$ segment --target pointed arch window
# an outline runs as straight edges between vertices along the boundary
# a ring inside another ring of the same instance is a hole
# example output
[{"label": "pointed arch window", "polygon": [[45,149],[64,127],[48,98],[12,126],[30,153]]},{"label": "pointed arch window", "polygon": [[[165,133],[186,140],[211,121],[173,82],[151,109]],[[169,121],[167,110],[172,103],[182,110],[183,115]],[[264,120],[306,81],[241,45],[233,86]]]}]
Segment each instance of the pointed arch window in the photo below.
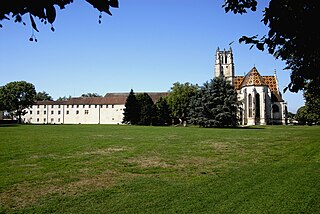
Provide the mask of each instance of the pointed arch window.
[{"label": "pointed arch window", "polygon": [[252,117],[252,96],[250,93],[248,96],[248,105],[249,113],[249,117]]},{"label": "pointed arch window", "polygon": [[272,111],[273,113],[277,113],[281,110],[279,110],[279,106],[275,104],[272,106]]},{"label": "pointed arch window", "polygon": [[255,110],[255,116],[258,118],[260,118],[260,96],[258,92],[255,96],[255,103],[256,109],[255,107],[256,112]]}]

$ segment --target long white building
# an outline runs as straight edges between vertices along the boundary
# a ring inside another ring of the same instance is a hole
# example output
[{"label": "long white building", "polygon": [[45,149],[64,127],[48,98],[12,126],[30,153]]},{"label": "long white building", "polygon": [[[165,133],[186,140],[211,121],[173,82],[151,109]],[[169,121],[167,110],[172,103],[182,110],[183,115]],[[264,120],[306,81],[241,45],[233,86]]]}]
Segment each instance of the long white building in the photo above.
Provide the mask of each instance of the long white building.
[{"label": "long white building", "polygon": [[[34,104],[31,108],[25,110],[28,112],[22,117],[24,123],[41,124],[121,124],[123,119],[123,114],[128,93],[108,93],[103,97],[81,98],[71,98],[70,100],[62,101],[39,101]],[[160,97],[166,96],[169,93],[163,92],[161,93],[148,93],[155,103]]]}]

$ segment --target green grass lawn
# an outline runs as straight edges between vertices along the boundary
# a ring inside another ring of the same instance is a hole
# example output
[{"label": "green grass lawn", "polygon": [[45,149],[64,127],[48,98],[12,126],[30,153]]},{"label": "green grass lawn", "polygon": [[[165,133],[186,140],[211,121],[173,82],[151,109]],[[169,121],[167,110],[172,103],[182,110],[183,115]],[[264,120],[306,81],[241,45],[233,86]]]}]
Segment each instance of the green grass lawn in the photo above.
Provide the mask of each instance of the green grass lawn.
[{"label": "green grass lawn", "polygon": [[209,213],[320,213],[320,127],[284,126],[273,126],[231,129],[208,129],[193,127],[154,127],[95,125],[39,125],[5,126],[1,125],[0,130],[0,213]]}]

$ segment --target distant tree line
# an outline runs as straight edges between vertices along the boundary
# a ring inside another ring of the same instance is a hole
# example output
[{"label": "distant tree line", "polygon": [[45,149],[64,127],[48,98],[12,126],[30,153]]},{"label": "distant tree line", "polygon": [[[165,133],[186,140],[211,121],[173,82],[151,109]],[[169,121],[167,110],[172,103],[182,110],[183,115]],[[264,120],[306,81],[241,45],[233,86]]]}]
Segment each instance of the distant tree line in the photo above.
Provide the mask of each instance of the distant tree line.
[{"label": "distant tree line", "polygon": [[235,89],[222,76],[205,83],[201,87],[187,83],[183,84],[179,83],[174,83],[167,97],[162,97],[154,104],[150,96],[146,93],[134,95],[136,94],[131,90],[126,101],[123,122],[124,124],[141,125],[160,125],[183,124],[189,123],[203,127],[234,127],[238,125],[239,119],[237,115],[239,106]]},{"label": "distant tree line", "polygon": [[[125,104],[123,123],[135,125],[149,125],[160,126],[176,124],[186,124],[186,123],[198,125],[202,127],[234,127],[238,125],[238,119],[237,115],[239,106],[236,91],[224,77],[220,77],[209,81],[200,86],[187,83],[182,84],[178,82],[174,83],[166,97],[160,97],[155,103],[148,93],[141,93],[135,94],[133,90],[130,91]],[[26,113],[25,109],[30,107],[37,101],[53,101],[53,98],[46,92],[36,92],[34,85],[23,81],[12,82],[0,87],[0,111],[6,111],[12,115],[17,117],[21,124],[21,117]],[[96,93],[88,93],[82,95],[83,98],[92,97],[102,97]],[[57,100],[67,100],[72,97],[61,97]]]},{"label": "distant tree line", "polygon": [[296,114],[294,117],[299,123],[301,125],[319,125],[320,123],[320,95],[318,94],[310,93],[307,89],[304,93],[305,105],[301,107],[298,109]]}]

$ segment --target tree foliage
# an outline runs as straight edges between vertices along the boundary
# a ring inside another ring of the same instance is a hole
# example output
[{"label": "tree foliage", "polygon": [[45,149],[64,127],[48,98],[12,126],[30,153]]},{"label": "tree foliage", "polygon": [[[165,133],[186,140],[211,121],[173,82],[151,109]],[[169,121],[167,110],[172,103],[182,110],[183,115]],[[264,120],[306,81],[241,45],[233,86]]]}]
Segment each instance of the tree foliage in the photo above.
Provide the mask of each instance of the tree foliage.
[{"label": "tree foliage", "polygon": [[133,89],[132,88],[126,100],[124,111],[124,115],[122,123],[126,124],[130,124],[134,125],[138,124],[138,123],[140,119],[140,107]]},{"label": "tree foliage", "polygon": [[153,125],[159,125],[161,126],[171,124],[171,113],[170,108],[169,106],[166,98],[160,97],[160,99],[156,102],[154,106],[155,112],[154,120]]},{"label": "tree foliage", "polygon": [[[294,1],[290,0],[270,0],[268,7],[264,9],[262,23],[268,27],[269,31],[267,35],[242,36],[238,42],[244,42],[257,48],[262,51],[266,49],[272,55],[285,61],[286,65],[285,69],[291,70],[291,80],[286,89],[295,92],[304,89],[309,89],[312,94],[320,93],[320,74],[319,76],[320,65],[319,61],[320,55],[320,32],[313,23],[320,19],[320,4],[315,0]],[[235,13],[246,13],[247,9],[254,11],[256,10],[257,0],[226,0],[223,6],[227,12],[231,11]]]},{"label": "tree foliage", "polygon": [[316,124],[320,124],[320,94],[316,94],[310,93],[308,90],[304,92],[305,104],[306,105],[299,108],[295,117],[299,122],[299,124],[303,124],[302,125],[306,124],[311,125]]},{"label": "tree foliage", "polygon": [[154,104],[152,98],[146,93],[140,93],[142,94],[137,94],[136,96],[140,109],[139,120],[138,124],[141,125],[152,125],[155,113],[154,112]]},{"label": "tree foliage", "polygon": [[21,123],[21,116],[25,114],[26,113],[25,109],[31,107],[34,103],[36,95],[36,91],[34,85],[30,83],[28,83],[24,81],[14,81],[16,82],[11,82],[7,84],[4,86],[0,87],[0,105],[1,109],[0,110],[3,110],[14,113],[18,118],[19,119],[19,123]]},{"label": "tree foliage", "polygon": [[305,106],[300,107],[297,111],[296,116],[295,114],[295,119],[297,120],[300,125],[305,125],[307,120],[307,111]]},{"label": "tree foliage", "polygon": [[235,127],[238,123],[238,119],[237,114],[239,105],[237,97],[237,93],[232,85],[223,77],[219,77],[214,79],[209,82],[204,83],[203,85],[192,98],[190,104],[190,114],[189,119],[191,123],[196,124],[202,127],[229,127],[227,126]]},{"label": "tree foliage", "polygon": [[60,97],[55,101],[66,101],[71,99],[72,97],[70,94],[67,98],[67,96]]},{"label": "tree foliage", "polygon": [[47,92],[43,91],[44,92],[37,92],[35,98],[36,101],[53,101],[53,99]]},{"label": "tree foliage", "polygon": [[[5,20],[12,20],[15,22],[26,24],[24,21],[24,16],[27,16],[33,29],[39,33],[35,19],[38,18],[41,22],[45,24],[49,23],[51,26],[51,30],[54,31],[53,23],[56,19],[56,9],[65,9],[66,5],[73,3],[73,0],[38,0],[22,1],[6,0],[2,0],[0,3],[0,21]],[[100,24],[102,16],[101,13],[104,12],[111,15],[110,8],[118,8],[119,6],[118,0],[85,0],[100,12],[99,19]],[[29,41],[37,41],[33,33]],[[2,27],[1,23],[0,27]]]},{"label": "tree foliage", "polygon": [[174,118],[180,119],[180,123],[184,121],[186,121],[186,119],[188,115],[189,106],[191,97],[194,96],[198,88],[198,85],[194,85],[189,83],[188,82],[183,84],[178,82],[177,82],[172,85],[169,95],[167,97],[168,104],[169,104],[173,119]]},{"label": "tree foliage", "polygon": [[84,98],[89,97],[101,97],[103,96],[96,93],[85,93],[87,94],[83,94],[80,96]]}]

